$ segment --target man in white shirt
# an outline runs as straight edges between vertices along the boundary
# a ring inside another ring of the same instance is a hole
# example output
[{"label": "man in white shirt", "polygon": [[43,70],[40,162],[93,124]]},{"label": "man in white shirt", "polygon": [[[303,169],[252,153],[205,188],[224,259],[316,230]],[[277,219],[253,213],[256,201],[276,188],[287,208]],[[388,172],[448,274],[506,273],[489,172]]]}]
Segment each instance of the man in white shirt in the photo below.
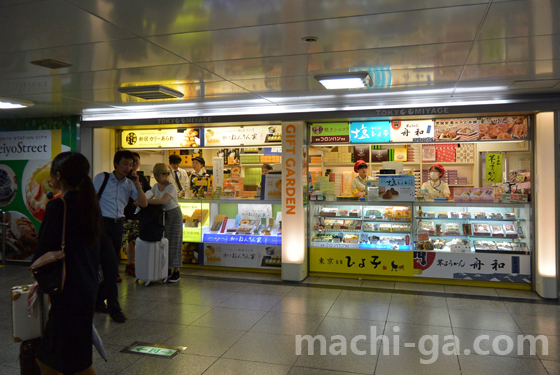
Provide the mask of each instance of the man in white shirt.
[{"label": "man in white shirt", "polygon": [[175,187],[177,191],[178,197],[183,197],[185,194],[185,190],[188,189],[188,176],[187,172],[183,169],[178,166],[182,162],[182,158],[179,155],[173,154],[169,156],[170,171],[168,179]]}]

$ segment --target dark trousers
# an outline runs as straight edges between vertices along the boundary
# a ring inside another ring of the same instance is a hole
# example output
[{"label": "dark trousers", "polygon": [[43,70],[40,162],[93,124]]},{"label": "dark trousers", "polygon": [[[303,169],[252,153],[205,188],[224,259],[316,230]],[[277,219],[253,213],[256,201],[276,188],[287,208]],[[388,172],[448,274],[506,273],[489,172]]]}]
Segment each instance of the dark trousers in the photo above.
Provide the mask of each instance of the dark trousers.
[{"label": "dark trousers", "polygon": [[123,222],[103,217],[104,234],[102,237],[100,249],[100,264],[103,274],[103,282],[100,283],[97,298],[97,303],[101,305],[104,300],[107,300],[107,305],[110,313],[121,311],[121,308],[118,299],[117,277],[118,275],[118,262],[115,249],[116,246],[120,252],[122,242],[123,226]]}]

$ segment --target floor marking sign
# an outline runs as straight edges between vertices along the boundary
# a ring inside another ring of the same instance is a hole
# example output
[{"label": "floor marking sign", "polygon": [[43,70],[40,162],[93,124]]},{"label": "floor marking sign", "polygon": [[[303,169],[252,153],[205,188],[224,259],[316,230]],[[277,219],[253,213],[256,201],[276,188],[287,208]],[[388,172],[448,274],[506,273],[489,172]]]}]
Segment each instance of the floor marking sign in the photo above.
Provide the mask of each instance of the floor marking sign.
[{"label": "floor marking sign", "polygon": [[141,342],[135,342],[124,349],[120,352],[127,353],[145,355],[151,355],[163,357],[168,358],[172,358],[184,351],[188,347],[174,346],[168,346],[156,344]]}]

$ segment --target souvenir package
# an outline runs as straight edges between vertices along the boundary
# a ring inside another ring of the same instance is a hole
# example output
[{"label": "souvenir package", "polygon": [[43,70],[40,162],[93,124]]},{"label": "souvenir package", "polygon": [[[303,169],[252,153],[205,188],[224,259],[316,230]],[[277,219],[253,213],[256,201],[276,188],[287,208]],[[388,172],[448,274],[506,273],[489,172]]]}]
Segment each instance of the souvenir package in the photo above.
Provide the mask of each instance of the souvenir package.
[{"label": "souvenir package", "polygon": [[519,243],[511,243],[512,252],[513,251],[521,251],[521,248]]},{"label": "souvenir package", "polygon": [[349,211],[344,209],[343,210],[339,210],[338,213],[339,216],[347,216],[349,215]]},{"label": "souvenir package", "polygon": [[491,251],[497,251],[498,249],[495,242],[493,241],[486,241],[484,242],[487,247],[488,250]]},{"label": "souvenir package", "polygon": [[371,218],[371,219],[380,218],[384,215],[383,214],[381,211],[377,210],[367,210],[365,216]]},{"label": "souvenir package", "polygon": [[498,212],[499,213],[489,213],[489,218],[495,220],[501,220],[503,219],[503,215],[502,214]]},{"label": "souvenir package", "polygon": [[361,220],[344,220],[344,222],[342,226],[343,229],[354,230],[361,230],[362,223]]},{"label": "souvenir package", "polygon": [[505,236],[504,235],[504,233],[502,225],[491,225],[492,236],[501,237]]},{"label": "souvenir package", "polygon": [[361,215],[360,210],[361,209],[352,209],[351,211],[350,209],[349,216],[353,216],[358,217]]},{"label": "souvenir package", "polygon": [[445,236],[460,236],[461,234],[459,228],[459,224],[457,223],[445,223],[441,225],[443,226],[442,233]]},{"label": "souvenir package", "polygon": [[380,225],[379,223],[375,223],[367,222],[363,224],[363,231],[373,232],[377,232],[380,231]]},{"label": "souvenir package", "polygon": [[343,238],[343,242],[346,243],[358,243],[359,235],[355,234],[346,234]]},{"label": "souvenir package", "polygon": [[479,251],[483,251],[488,250],[488,248],[485,243],[484,241],[474,241],[474,244],[475,250]]},{"label": "souvenir package", "polygon": [[418,224],[418,231],[426,231],[431,235],[435,235],[435,230],[434,223],[430,221],[419,221]]},{"label": "souvenir package", "polygon": [[392,225],[392,231],[395,232],[410,232],[411,230],[411,225],[409,224],[401,223],[397,223]]},{"label": "souvenir package", "polygon": [[476,212],[474,215],[476,219],[485,219],[487,218],[486,213],[482,212]]},{"label": "souvenir package", "polygon": [[474,235],[485,236],[490,236],[490,228],[488,224],[473,224],[474,228],[474,232],[473,230]]},{"label": "souvenir package", "polygon": [[469,212],[461,212],[461,218],[465,219],[470,218],[471,218],[471,213]]},{"label": "souvenir package", "polygon": [[384,215],[385,219],[392,220],[394,215],[394,208],[392,207],[386,207],[385,210]]},{"label": "souvenir package", "polygon": [[442,225],[440,224],[435,224],[435,235],[438,236],[442,235]]},{"label": "souvenir package", "polygon": [[428,212],[426,215],[426,217],[431,218],[435,218],[435,213],[433,212]]},{"label": "souvenir package", "polygon": [[529,252],[529,249],[526,243],[522,242],[520,243],[519,244],[521,251],[525,252]]},{"label": "souvenir package", "polygon": [[525,238],[522,225],[521,226],[521,222],[517,222],[516,225],[516,230],[519,238]]},{"label": "souvenir package", "polygon": [[501,251],[512,251],[512,248],[511,243],[507,242],[503,242],[497,241],[496,244],[498,250]]},{"label": "souvenir package", "polygon": [[394,219],[397,220],[411,220],[411,212],[409,208],[407,207],[395,207],[394,212]]},{"label": "souvenir package", "polygon": [[506,237],[517,238],[518,236],[515,226],[511,224],[505,224],[503,227],[505,234]]},{"label": "souvenir package", "polygon": [[448,218],[448,213],[446,212],[438,212],[438,218]]},{"label": "souvenir package", "polygon": [[472,231],[471,224],[462,224],[463,232],[464,235],[466,236],[470,236],[472,235]]},{"label": "souvenir package", "polygon": [[446,245],[447,241],[445,239],[439,238],[440,239],[435,239],[433,242],[433,248],[437,250],[439,250],[443,249]]},{"label": "souvenir package", "polygon": [[386,224],[384,223],[380,225],[380,231],[383,232],[391,232],[392,228],[391,224]]},{"label": "souvenir package", "polygon": [[338,210],[338,208],[326,208],[326,207],[322,209],[320,213],[321,216],[337,216]]},{"label": "souvenir package", "polygon": [[460,218],[460,213],[458,212],[450,212],[450,218]]},{"label": "souvenir package", "polygon": [[509,219],[514,220],[516,219],[516,216],[514,212],[506,212],[505,214],[504,212],[505,219]]}]

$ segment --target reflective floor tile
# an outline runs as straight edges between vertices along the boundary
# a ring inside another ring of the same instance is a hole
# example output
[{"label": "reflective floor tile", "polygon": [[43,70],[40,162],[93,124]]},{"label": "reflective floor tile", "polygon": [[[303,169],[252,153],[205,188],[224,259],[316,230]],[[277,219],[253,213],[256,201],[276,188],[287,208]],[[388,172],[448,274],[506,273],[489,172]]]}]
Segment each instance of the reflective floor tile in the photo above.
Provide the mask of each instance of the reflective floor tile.
[{"label": "reflective floor tile", "polygon": [[521,329],[523,333],[530,334],[557,334],[560,330],[560,316],[539,315],[521,314],[517,314],[513,313],[511,315],[515,320]]},{"label": "reflective floor tile", "polygon": [[414,283],[400,282],[396,282],[394,289],[397,290],[419,291],[438,292],[444,293],[443,285],[436,284],[422,283]]},{"label": "reflective floor tile", "polygon": [[239,309],[254,310],[268,311],[272,309],[282,298],[282,296],[273,295],[247,294],[239,293],[232,296],[228,299],[223,302],[218,306],[222,307],[233,308]]},{"label": "reflective floor tile", "polygon": [[447,308],[434,308],[426,307],[428,308],[413,306],[415,307],[398,305],[392,304],[389,310],[387,321],[392,322],[426,325],[443,326],[449,327],[451,325]]},{"label": "reflective floor tile", "polygon": [[327,314],[334,303],[334,300],[310,299],[299,297],[284,297],[277,305],[273,307],[271,311],[307,315],[318,315],[323,317]]},{"label": "reflective floor tile", "polygon": [[369,302],[343,301],[336,301],[333,305],[327,316],[330,317],[341,317],[345,318],[369,320],[382,321],[386,321],[389,308],[389,304],[381,304]]},{"label": "reflective floor tile", "polygon": [[132,319],[150,312],[163,307],[163,306],[167,306],[167,302],[156,301],[152,301],[141,299],[137,299],[132,296],[128,296],[130,297],[119,300],[122,309],[125,315],[130,319]]},{"label": "reflective floor tile", "polygon": [[369,344],[359,343],[352,345],[348,342],[341,340],[327,340],[327,344],[323,348],[325,355],[321,354],[321,344],[316,341],[313,346],[313,353],[311,354],[308,349],[304,350],[294,366],[328,370],[343,371],[354,373],[367,373],[372,374],[375,369],[377,358],[376,353],[371,353],[371,347]]},{"label": "reflective floor tile", "polygon": [[167,303],[166,306],[150,311],[136,319],[152,322],[173,323],[185,325],[190,324],[200,318],[212,309],[212,306],[202,305],[191,305],[185,304]]},{"label": "reflective floor tile", "polygon": [[291,335],[278,335],[252,332],[248,332],[221,357],[226,358],[250,361],[270,363],[290,366],[294,364],[297,359],[295,341],[295,337]]},{"label": "reflective floor tile", "polygon": [[277,365],[268,363],[254,362],[221,358],[220,357],[203,375],[260,375],[264,374],[271,375],[286,375],[290,370],[290,366]]},{"label": "reflective floor tile", "polygon": [[496,288],[496,291],[500,297],[507,297],[525,299],[531,299],[542,300],[542,299],[537,293],[530,291],[521,290],[507,289],[500,289]]},{"label": "reflective floor tile", "polygon": [[176,297],[173,302],[180,303],[198,305],[218,306],[236,293],[237,292],[223,290],[203,289],[198,288],[189,291]]},{"label": "reflective floor tile", "polygon": [[[382,336],[384,331],[385,323],[381,321],[362,320],[343,318],[326,317],[321,323],[313,335],[314,336],[323,335],[326,339],[330,339],[333,336],[344,336],[347,340],[349,342],[356,337],[357,342],[370,342],[377,339],[378,336]],[[358,338],[358,336],[366,336],[362,337]]]},{"label": "reflective floor tile", "polygon": [[468,355],[470,356],[460,355],[459,359],[462,375],[501,375],[520,374],[543,375],[548,375],[542,363],[537,359],[494,356]]},{"label": "reflective floor tile", "polygon": [[342,291],[340,289],[320,288],[307,287],[301,286],[303,287],[296,287],[285,296],[288,297],[298,297],[312,299],[325,299],[336,300],[339,295]]},{"label": "reflective floor tile", "polygon": [[403,294],[393,293],[391,301],[391,305],[396,305],[427,308],[429,307],[434,308],[448,308],[446,298],[444,297],[430,296],[426,296],[410,294]]},{"label": "reflective floor tile", "polygon": [[462,286],[450,285],[444,285],[445,293],[454,294],[480,295],[497,297],[499,296],[495,289],[491,288],[473,287]]},{"label": "reflective floor tile", "polygon": [[388,338],[385,340],[389,346],[397,345],[403,347],[405,347],[407,343],[418,343],[422,337],[428,335],[433,336],[437,336],[439,341],[443,341],[445,336],[453,335],[453,330],[449,327],[409,324],[403,323],[387,322],[385,328],[383,335]]},{"label": "reflective floor tile", "polygon": [[119,327],[101,336],[103,343],[127,346],[137,341],[153,343],[162,343],[170,338],[186,327],[185,325],[171,324],[156,322],[149,322],[138,320],[130,320],[123,324],[119,324]]},{"label": "reflective floor tile", "polygon": [[462,328],[466,328],[484,330],[489,330],[509,332],[522,332],[509,313],[503,312],[476,311],[466,310],[457,310],[449,309],[449,313],[453,327]]},{"label": "reflective floor tile", "polygon": [[363,282],[360,287],[369,288],[390,289],[394,289],[395,285],[395,282],[393,281],[370,280],[369,280],[363,280]]},{"label": "reflective floor tile", "polygon": [[396,346],[388,347],[384,346],[380,349],[377,365],[375,372],[376,375],[460,375],[461,373],[459,366],[457,355],[444,355],[437,347],[434,351],[428,344],[422,349],[423,353],[417,348],[406,348],[398,347],[398,354],[395,353]]},{"label": "reflective floor tile", "polygon": [[333,371],[328,370],[294,366],[290,371],[288,375],[361,375],[372,374],[370,373],[361,373]]},{"label": "reflective floor tile", "polygon": [[541,315],[560,316],[560,305],[536,304],[531,303],[515,302],[504,302],[504,304],[511,314],[520,314],[537,315]]},{"label": "reflective floor tile", "polygon": [[141,356],[124,353],[119,352],[126,347],[104,343],[104,346],[107,357],[107,362],[101,357],[95,348],[93,350],[93,364],[94,368],[98,374],[116,374],[125,369],[142,358]]},{"label": "reflective floor tile", "polygon": [[449,309],[464,310],[492,311],[495,312],[508,312],[508,310],[503,302],[499,301],[483,300],[476,300],[465,298],[447,298],[447,305]]},{"label": "reflective floor tile", "polygon": [[549,375],[560,375],[560,362],[553,361],[541,360],[541,362],[547,371]]},{"label": "reflective floor tile", "polygon": [[322,316],[306,315],[273,312],[269,312],[255,325],[249,330],[252,332],[257,332],[278,334],[291,335],[310,335],[315,331],[321,322],[323,317]]},{"label": "reflective floor tile", "polygon": [[[545,343],[544,340],[540,341],[537,341],[537,354],[541,360],[558,361],[560,362],[560,336],[557,336],[560,332],[550,332],[557,335],[546,335],[547,339]],[[545,348],[546,348],[549,354],[545,354]]]},{"label": "reflective floor tile", "polygon": [[[172,374],[191,375],[201,375],[218,359],[213,357],[208,357],[197,355],[180,354],[172,359],[162,358],[151,356],[145,356],[121,372],[122,375],[128,374],[141,375],[168,375]],[[136,356],[133,354],[129,354],[127,355]]]},{"label": "reflective floor tile", "polygon": [[247,331],[257,323],[266,313],[265,311],[236,309],[216,307],[212,310],[191,324],[197,326],[233,329]]},{"label": "reflective floor tile", "polygon": [[365,291],[343,290],[338,297],[336,301],[348,301],[365,302],[369,302],[383,304],[390,304],[392,293],[387,293],[377,292]]},{"label": "reflective floor tile", "polygon": [[363,281],[358,279],[359,278],[351,279],[347,278],[325,277],[321,277],[314,283],[317,284],[329,285],[338,286],[359,286],[361,285]]},{"label": "reflective floor tile", "polygon": [[243,331],[230,329],[205,327],[189,326],[178,333],[165,342],[164,345],[175,346],[185,346],[188,348],[182,353],[187,354],[201,355],[215,357],[219,357],[224,353],[247,332]]},{"label": "reflective floor tile", "polygon": [[279,295],[284,296],[290,292],[294,288],[293,286],[281,285],[251,284],[246,287],[240,291],[240,293],[251,294]]}]

